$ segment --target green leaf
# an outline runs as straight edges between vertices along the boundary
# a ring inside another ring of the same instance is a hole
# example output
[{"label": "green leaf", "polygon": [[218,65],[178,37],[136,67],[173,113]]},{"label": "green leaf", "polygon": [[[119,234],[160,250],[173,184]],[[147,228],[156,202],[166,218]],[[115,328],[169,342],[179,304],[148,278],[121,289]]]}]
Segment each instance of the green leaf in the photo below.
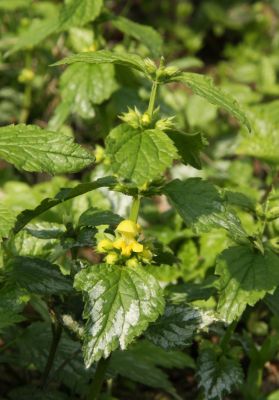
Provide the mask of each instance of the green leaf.
[{"label": "green leaf", "polygon": [[0,316],[1,314],[0,323],[0,331],[7,327],[19,322],[23,321],[25,319],[20,313],[23,309],[25,305],[29,300],[29,296],[22,291],[14,287],[3,287],[0,291]]},{"label": "green leaf", "polygon": [[174,304],[170,304],[166,306],[164,313],[155,323],[151,324],[145,334],[145,336],[155,344],[167,350],[186,346],[192,343],[193,336],[197,331],[202,322],[202,318],[199,310],[187,305]]},{"label": "green leaf", "polygon": [[79,27],[84,25],[90,21],[92,21],[96,19],[100,13],[101,9],[103,5],[103,0],[68,0],[64,6],[61,10],[59,18],[59,31],[66,30],[74,26]]},{"label": "green leaf", "polygon": [[108,136],[106,142],[107,146],[106,148],[108,156],[110,156],[112,170],[120,177],[131,181],[139,186],[151,181],[161,175],[177,156],[176,148],[166,134],[162,131],[154,129],[150,129],[142,131],[138,129],[133,128],[127,124],[121,124],[113,129]]},{"label": "green leaf", "polygon": [[164,187],[163,191],[168,197],[170,201],[184,220],[187,225],[192,225],[200,231],[205,232],[217,227],[226,229],[231,236],[237,241],[244,242],[248,241],[247,235],[242,226],[240,221],[236,215],[226,209],[224,202],[214,185],[207,181],[202,180],[199,178],[190,178],[185,181],[181,181],[177,179],[169,183]]},{"label": "green leaf", "polygon": [[34,47],[56,31],[59,25],[59,21],[58,16],[53,16],[44,20],[40,20],[36,19],[32,21],[31,25],[18,36],[16,42],[4,56],[8,56],[20,50]]},{"label": "green leaf", "polygon": [[206,400],[213,400],[217,399],[221,400],[224,398],[224,394],[229,393],[236,387],[237,388],[243,383],[243,371],[238,361],[228,356],[218,354],[218,351],[213,348],[206,348],[202,349],[198,361],[198,366],[197,373],[199,380],[199,386],[203,388]]},{"label": "green leaf", "polygon": [[271,251],[266,249],[264,254],[259,253],[257,250],[247,246],[235,246],[223,251],[217,260],[216,270],[216,274],[220,275],[218,286],[220,295],[217,309],[222,319],[229,323],[240,316],[248,305],[252,306],[258,301],[264,297],[266,293],[274,290],[279,284],[279,257]]},{"label": "green leaf", "polygon": [[206,99],[211,103],[220,107],[224,109],[232,115],[242,124],[246,126],[249,131],[251,130],[250,123],[245,113],[241,109],[240,105],[227,93],[222,92],[221,90],[214,85],[213,80],[209,77],[195,73],[185,72],[170,78],[170,82],[181,82],[188,86],[194,93]]},{"label": "green leaf", "polygon": [[165,372],[158,368],[159,367],[174,369],[172,368],[182,369],[187,367],[195,369],[195,364],[191,357],[184,353],[177,351],[166,351],[147,341],[140,341],[134,345],[130,346],[128,350],[124,351],[115,351],[112,355],[110,362],[109,369],[116,373],[147,386],[163,389],[171,393],[175,393],[175,391]]},{"label": "green leaf", "polygon": [[158,32],[151,27],[137,23],[128,19],[124,17],[119,16],[114,18],[111,22],[113,26],[125,34],[134,38],[146,46],[154,57],[159,57],[162,53],[162,48],[163,42],[161,37]]},{"label": "green leaf", "polygon": [[202,168],[200,157],[200,153],[205,147],[207,142],[206,142],[201,133],[198,132],[194,134],[186,134],[182,132],[176,131],[168,131],[168,135],[174,143],[182,160],[186,165],[189,164],[195,168],[200,169]]},{"label": "green leaf", "polygon": [[133,268],[121,267],[116,265],[110,266],[105,264],[101,264],[81,270],[76,276],[75,281],[75,289],[83,291],[85,302],[84,317],[87,321],[85,329],[84,342],[83,348],[86,366],[89,367],[94,361],[98,361],[102,357],[108,357],[110,353],[120,346],[123,349],[145,330],[150,322],[154,322],[163,311],[164,305],[164,300],[162,291],[159,285],[155,279],[141,267]]},{"label": "green leaf", "polygon": [[123,219],[123,218],[109,210],[101,210],[94,208],[90,208],[84,212],[80,217],[78,225],[81,226],[89,226],[110,225],[115,226],[119,224]]},{"label": "green leaf", "polygon": [[271,294],[267,294],[264,299],[264,301],[272,312],[273,312],[273,314],[279,317],[279,288],[278,288]]},{"label": "green leaf", "polygon": [[30,400],[32,397],[32,400],[69,400],[69,397],[63,393],[55,390],[49,390],[39,389],[38,387],[30,385],[25,385],[27,386],[18,387],[9,392],[9,399],[14,400],[19,400],[17,399],[26,400]]},{"label": "green leaf", "polygon": [[105,177],[97,180],[93,182],[86,183],[82,183],[78,185],[73,188],[69,188],[61,189],[54,198],[47,198],[42,201],[35,209],[31,210],[26,210],[19,214],[17,217],[16,223],[14,228],[14,232],[17,233],[28,223],[33,219],[46,211],[59,204],[93,190],[97,189],[101,187],[113,187],[117,182],[115,178],[111,177]]},{"label": "green leaf", "polygon": [[116,53],[106,50],[99,50],[101,51],[89,52],[84,52],[80,53],[67,57],[56,63],[53,66],[76,63],[76,62],[80,62],[92,64],[103,64],[110,63],[124,66],[138,70],[142,72],[146,72],[144,61],[141,57],[136,54],[130,53]]},{"label": "green leaf", "polygon": [[95,116],[94,105],[96,104],[100,104],[109,98],[116,88],[116,83],[114,77],[114,67],[108,64],[98,65],[83,63],[77,63],[69,66],[62,75],[60,81],[62,102],[66,104],[68,108],[72,113],[76,113],[84,118],[91,118]]},{"label": "green leaf", "polygon": [[17,257],[11,258],[5,268],[5,273],[8,283],[15,287],[28,290],[30,292],[44,295],[69,293],[72,289],[71,281],[60,273],[58,266],[51,263],[49,261],[38,258],[30,257]]},{"label": "green leaf", "polygon": [[3,237],[7,237],[14,224],[15,220],[15,215],[4,205],[0,203],[0,242]]},{"label": "green leaf", "polygon": [[76,172],[89,165],[94,162],[94,156],[73,141],[71,137],[61,134],[44,130],[34,125],[28,125],[21,124],[17,125],[11,125],[0,128],[0,157],[16,166],[17,168],[32,172],[47,172],[52,174],[61,173]]},{"label": "green leaf", "polygon": [[251,111],[249,111],[249,116],[252,122],[253,136],[253,139],[244,130],[239,138],[236,150],[237,154],[251,156],[265,161],[272,164],[279,165],[279,154],[278,150],[279,146],[279,140],[278,117],[275,110],[278,110],[279,101],[274,101],[264,105],[253,107]]}]

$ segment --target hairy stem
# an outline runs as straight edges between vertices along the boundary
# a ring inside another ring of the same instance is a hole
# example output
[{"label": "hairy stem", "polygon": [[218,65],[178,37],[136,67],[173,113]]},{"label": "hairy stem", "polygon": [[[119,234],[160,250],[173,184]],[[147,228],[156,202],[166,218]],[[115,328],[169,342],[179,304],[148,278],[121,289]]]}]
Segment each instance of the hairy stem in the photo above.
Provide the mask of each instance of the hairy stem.
[{"label": "hairy stem", "polygon": [[158,83],[157,81],[154,81],[152,87],[149,102],[147,113],[149,114],[150,118],[152,118],[154,110],[156,98],[157,93]]},{"label": "hairy stem", "polygon": [[53,365],[58,346],[61,338],[62,332],[62,326],[58,320],[54,312],[50,310],[50,313],[52,321],[52,339],[48,357],[43,374],[42,379],[42,387],[46,387],[46,386],[48,382],[48,378]]},{"label": "hairy stem", "polygon": [[110,358],[104,359],[103,357],[98,363],[96,371],[94,376],[87,396],[87,400],[98,400],[105,378],[105,374],[109,364]]},{"label": "hairy stem", "polygon": [[236,319],[235,321],[230,324],[227,329],[221,341],[220,345],[224,353],[225,352],[229,349],[228,348],[229,344],[232,336],[234,332],[238,322]]},{"label": "hairy stem", "polygon": [[130,215],[129,219],[135,222],[136,224],[138,217],[138,216],[140,205],[140,197],[138,196],[133,198],[133,201],[131,206]]}]

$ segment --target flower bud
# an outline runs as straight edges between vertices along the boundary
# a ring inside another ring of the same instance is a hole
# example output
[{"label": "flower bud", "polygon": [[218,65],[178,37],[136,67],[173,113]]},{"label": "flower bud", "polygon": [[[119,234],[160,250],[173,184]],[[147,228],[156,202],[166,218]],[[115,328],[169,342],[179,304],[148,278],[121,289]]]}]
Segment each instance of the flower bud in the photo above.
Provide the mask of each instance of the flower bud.
[{"label": "flower bud", "polygon": [[23,68],[25,69],[22,69],[18,77],[18,81],[21,83],[25,83],[33,81],[35,75],[33,71],[33,70],[27,68]]}]

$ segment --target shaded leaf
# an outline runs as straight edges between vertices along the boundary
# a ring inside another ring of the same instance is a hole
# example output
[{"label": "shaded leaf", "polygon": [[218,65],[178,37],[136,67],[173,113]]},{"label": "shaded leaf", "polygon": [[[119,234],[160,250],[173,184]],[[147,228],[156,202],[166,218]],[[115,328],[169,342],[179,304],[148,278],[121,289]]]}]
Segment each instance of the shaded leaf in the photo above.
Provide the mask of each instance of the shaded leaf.
[{"label": "shaded leaf", "polygon": [[0,241],[2,237],[7,237],[14,224],[15,220],[15,216],[14,215],[7,207],[0,203]]},{"label": "shaded leaf", "polygon": [[240,221],[236,215],[226,209],[225,204],[218,191],[210,182],[202,180],[199,178],[190,178],[185,181],[181,181],[177,179],[167,184],[163,190],[171,202],[183,219],[187,225],[193,225],[199,230],[205,232],[216,227],[226,229],[231,236],[237,241],[244,242],[248,241],[247,235],[242,226]]},{"label": "shaded leaf", "polygon": [[27,290],[33,293],[45,295],[66,293],[72,291],[72,286],[71,281],[60,273],[58,266],[51,263],[49,261],[38,258],[30,257],[17,257],[11,258],[5,268],[5,273],[8,283],[12,286]]},{"label": "shaded leaf", "polygon": [[80,217],[79,222],[79,226],[88,226],[109,225],[115,226],[118,225],[123,219],[123,218],[116,214],[108,210],[101,210],[94,208],[90,208],[84,212]]},{"label": "shaded leaf", "polygon": [[182,159],[183,163],[189,164],[195,168],[200,169],[202,168],[200,157],[200,152],[205,148],[206,142],[201,133],[190,134],[186,134],[182,132],[176,131],[168,131],[168,135],[172,140],[177,148],[178,152]]},{"label": "shaded leaf", "polygon": [[23,227],[33,219],[48,210],[63,202],[83,194],[101,187],[112,187],[118,182],[112,177],[104,177],[106,178],[101,178],[93,182],[86,183],[82,183],[72,188],[61,189],[54,198],[48,198],[43,200],[35,209],[31,210],[26,210],[18,215],[14,229],[15,233],[19,232]]},{"label": "shaded leaf", "polygon": [[174,304],[170,304],[166,306],[164,313],[155,323],[151,324],[145,334],[145,336],[155,344],[167,350],[186,346],[191,344],[194,335],[201,324],[202,318],[199,310],[187,305]]}]

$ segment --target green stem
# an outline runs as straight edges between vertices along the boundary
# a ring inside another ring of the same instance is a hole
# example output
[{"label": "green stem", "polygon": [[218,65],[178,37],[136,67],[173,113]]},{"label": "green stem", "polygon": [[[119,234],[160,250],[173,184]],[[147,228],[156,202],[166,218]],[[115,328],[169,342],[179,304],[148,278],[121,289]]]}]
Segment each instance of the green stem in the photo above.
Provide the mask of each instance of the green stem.
[{"label": "green stem", "polygon": [[133,198],[133,201],[131,206],[130,215],[129,219],[136,223],[138,218],[138,216],[140,205],[140,197],[138,196]]},{"label": "green stem", "polygon": [[51,311],[50,314],[52,321],[52,340],[50,349],[46,365],[43,373],[42,380],[42,387],[46,387],[48,380],[49,375],[53,365],[58,346],[61,338],[62,332],[62,327],[56,316],[54,312]]},{"label": "green stem", "polygon": [[149,102],[147,113],[148,113],[151,119],[152,119],[153,114],[154,110],[156,97],[157,93],[158,82],[156,81],[154,81],[152,87]]},{"label": "green stem", "polygon": [[229,349],[228,348],[229,344],[232,336],[234,332],[238,322],[236,319],[235,321],[230,324],[232,325],[229,325],[225,333],[225,334],[222,339],[220,345],[224,353],[225,352]]},{"label": "green stem", "polygon": [[98,363],[96,371],[87,396],[87,400],[98,400],[105,378],[105,374],[109,364],[110,358],[105,359],[103,357]]},{"label": "green stem", "polygon": [[32,89],[31,84],[29,81],[27,84],[26,82],[23,98],[23,107],[20,114],[19,118],[19,122],[22,123],[26,123],[28,119],[30,111],[32,94]]}]

